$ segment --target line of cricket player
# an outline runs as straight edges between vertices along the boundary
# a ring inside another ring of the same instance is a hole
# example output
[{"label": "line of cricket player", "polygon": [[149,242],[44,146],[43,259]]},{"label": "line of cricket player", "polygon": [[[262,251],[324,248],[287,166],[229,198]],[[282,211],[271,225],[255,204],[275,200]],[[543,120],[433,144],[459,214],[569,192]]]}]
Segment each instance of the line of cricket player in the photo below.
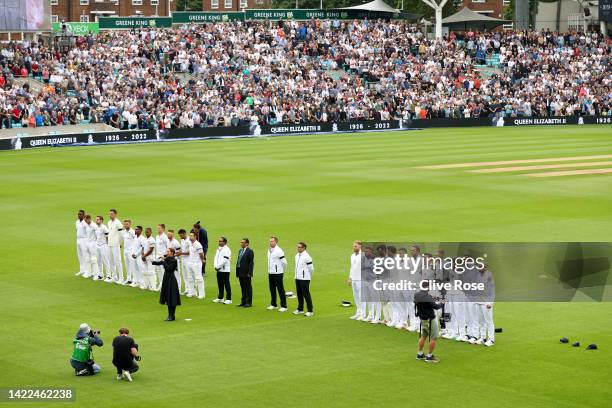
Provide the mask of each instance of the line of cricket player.
[{"label": "line of cricket player", "polygon": [[[178,231],[179,241],[175,236],[175,231],[166,229],[164,224],[157,225],[155,238],[151,228],[133,227],[130,219],[119,221],[116,210],[109,210],[109,220],[105,223],[103,216],[92,217],[81,210],[76,221],[77,245],[77,252],[79,263],[79,271],[76,275],[97,280],[140,288],[144,290],[160,291],[164,271],[162,266],[152,265],[153,261],[162,259],[169,248],[174,248],[180,267],[175,273],[179,288],[184,284],[184,295],[201,299],[205,298],[205,288],[202,273],[202,264],[205,260],[205,254],[195,232],[187,233],[183,228]],[[123,242],[123,259],[125,263],[125,277],[122,263],[121,248]]]},{"label": "line of cricket player", "polygon": [[[410,255],[404,247],[398,250],[394,247],[381,245],[374,248],[370,246],[364,248],[362,253],[362,241],[354,241],[351,258],[348,284],[352,286],[356,312],[350,319],[377,324],[383,324],[388,327],[415,332],[419,331],[420,321],[415,312],[414,301],[414,291],[403,291],[390,294],[375,289],[374,281],[379,278],[366,268],[362,268],[362,263],[370,261],[377,257],[395,257],[398,252],[400,256],[422,257],[430,257],[430,254],[421,254],[421,248],[416,245],[410,246]],[[430,290],[430,295],[444,301],[444,314],[441,309],[437,310],[437,317],[444,327],[439,334],[444,338],[491,347],[495,342],[495,329],[493,321],[493,296],[472,296],[467,292],[460,290],[450,290],[443,294]],[[453,270],[430,270],[422,269],[415,271],[416,280],[425,279],[429,281],[454,281]],[[471,272],[475,274],[475,280],[487,282],[494,293],[494,283],[492,273],[485,264],[484,268],[476,268]],[[444,258],[444,252],[440,249],[434,256]]]}]

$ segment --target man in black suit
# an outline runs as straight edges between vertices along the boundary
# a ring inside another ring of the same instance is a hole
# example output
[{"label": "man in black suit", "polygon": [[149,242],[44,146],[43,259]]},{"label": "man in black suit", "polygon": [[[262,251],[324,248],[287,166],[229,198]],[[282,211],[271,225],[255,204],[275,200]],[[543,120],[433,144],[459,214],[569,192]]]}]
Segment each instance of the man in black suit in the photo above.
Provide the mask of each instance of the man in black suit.
[{"label": "man in black suit", "polygon": [[240,243],[241,248],[238,254],[236,268],[236,275],[239,279],[242,295],[241,302],[237,307],[252,307],[252,286],[251,279],[253,275],[254,263],[254,252],[249,246],[249,238],[243,238]]}]

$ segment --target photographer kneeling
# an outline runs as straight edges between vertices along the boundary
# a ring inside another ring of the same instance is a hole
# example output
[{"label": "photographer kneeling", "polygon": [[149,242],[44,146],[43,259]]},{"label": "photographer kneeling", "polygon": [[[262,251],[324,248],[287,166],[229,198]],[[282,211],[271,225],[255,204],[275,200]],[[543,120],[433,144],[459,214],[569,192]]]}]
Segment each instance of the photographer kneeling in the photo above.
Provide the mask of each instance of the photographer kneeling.
[{"label": "photographer kneeling", "polygon": [[[436,341],[439,335],[439,322],[435,310],[442,308],[442,303],[436,302],[428,291],[429,283],[425,281],[421,285],[422,289],[414,294],[415,311],[420,320],[420,335],[418,343],[418,349],[417,360],[423,360],[436,363],[440,361],[433,354],[436,345]],[[429,343],[428,354],[424,357],[423,350],[425,341],[429,336]]]},{"label": "photographer kneeling", "polygon": [[73,340],[73,350],[70,362],[71,366],[75,369],[76,376],[93,375],[100,371],[100,366],[94,363],[92,349],[94,345],[99,347],[103,346],[103,340],[99,337],[100,331],[92,331],[87,323],[82,323]]},{"label": "photographer kneeling", "polygon": [[119,331],[119,336],[115,337],[112,344],[113,348],[113,358],[112,362],[117,370],[117,380],[121,380],[123,378],[131,382],[132,380],[131,374],[136,372],[139,368],[138,364],[133,360],[141,361],[138,352],[138,346],[134,341],[134,339],[128,336],[130,330],[126,328],[121,328]]}]

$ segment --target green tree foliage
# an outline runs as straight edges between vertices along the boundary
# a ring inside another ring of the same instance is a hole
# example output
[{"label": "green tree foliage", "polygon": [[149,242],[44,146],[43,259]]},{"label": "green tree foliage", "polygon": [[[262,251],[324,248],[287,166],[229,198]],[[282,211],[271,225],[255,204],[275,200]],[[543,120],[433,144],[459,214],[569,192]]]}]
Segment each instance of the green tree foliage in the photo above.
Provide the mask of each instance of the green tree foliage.
[{"label": "green tree foliage", "polygon": [[200,0],[177,0],[176,3],[177,4],[176,11],[201,11],[203,10],[202,5],[202,1]]}]

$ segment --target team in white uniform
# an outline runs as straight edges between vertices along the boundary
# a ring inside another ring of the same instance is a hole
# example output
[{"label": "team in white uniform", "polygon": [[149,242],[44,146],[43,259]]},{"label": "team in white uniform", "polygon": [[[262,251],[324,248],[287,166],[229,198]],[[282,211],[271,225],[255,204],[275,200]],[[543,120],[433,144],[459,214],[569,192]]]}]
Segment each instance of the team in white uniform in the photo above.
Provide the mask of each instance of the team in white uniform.
[{"label": "team in white uniform", "polygon": [[[408,274],[401,277],[417,283],[420,279],[450,282],[460,278],[468,282],[484,283],[487,291],[469,292],[452,289],[444,293],[445,305],[444,313],[450,316],[450,321],[446,322],[445,329],[441,331],[442,337],[489,347],[495,345],[495,328],[493,320],[493,304],[495,289],[493,276],[486,266],[482,269],[473,268],[466,270],[460,277],[455,271],[448,271],[436,266],[424,268],[423,265],[432,265],[426,261],[431,255],[425,254],[412,278],[408,278]],[[362,285],[362,275],[361,264],[364,259],[361,250],[361,241],[356,241],[353,245],[353,252],[350,258],[349,283],[352,287],[356,311],[349,319],[377,323],[386,323],[387,326],[414,331],[418,330],[420,323],[414,312],[413,299],[414,291],[404,291],[397,293],[398,297],[390,297],[391,308],[390,319],[380,320],[376,319],[381,315],[381,306],[384,302],[373,301],[363,302],[366,294],[362,292],[363,288],[369,289],[367,284]],[[415,245],[411,249],[410,255],[415,259],[421,256],[419,247]],[[429,293],[434,297],[442,297],[442,293],[433,290]],[[406,250],[400,248],[399,252],[400,258],[407,254]],[[444,258],[444,252],[440,250],[436,255],[437,258]],[[436,312],[438,319],[443,319],[442,310]],[[372,255],[372,248],[368,247],[365,252]],[[366,316],[366,307],[370,312]]]}]

